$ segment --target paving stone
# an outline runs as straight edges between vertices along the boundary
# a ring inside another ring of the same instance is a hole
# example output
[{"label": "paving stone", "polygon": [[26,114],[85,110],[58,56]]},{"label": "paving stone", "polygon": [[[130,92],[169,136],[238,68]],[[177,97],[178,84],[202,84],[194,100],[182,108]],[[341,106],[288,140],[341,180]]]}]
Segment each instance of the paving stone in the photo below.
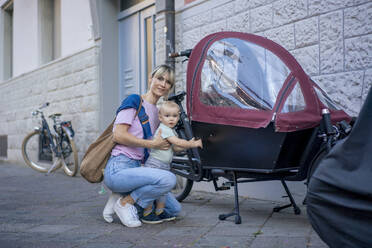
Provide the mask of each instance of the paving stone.
[{"label": "paving stone", "polygon": [[25,223],[1,223],[0,226],[0,231],[1,233],[12,232],[10,233],[19,232],[24,232],[24,231],[29,229],[36,225],[35,224]]},{"label": "paving stone", "polygon": [[261,227],[262,226],[256,226],[252,225],[246,226],[248,225],[238,225],[234,223],[222,222],[209,231],[207,235],[210,236],[232,236],[230,237],[237,236],[254,236],[254,234],[260,231]]},{"label": "paving stone", "polygon": [[191,227],[179,227],[175,228],[171,227],[164,230],[157,234],[159,236],[169,236],[167,235],[174,236],[183,235],[188,236],[192,236],[196,233],[196,235],[205,233],[211,228],[205,227],[201,227],[196,231],[195,228]]},{"label": "paving stone", "polygon": [[311,247],[312,248],[328,248],[328,245],[323,242],[320,238],[315,231],[312,231],[309,242],[309,248]]},{"label": "paving stone", "polygon": [[103,247],[158,248],[181,247],[270,247],[270,244],[288,244],[288,248],[307,247],[325,247],[306,219],[306,215],[296,216],[290,208],[279,213],[272,213],[272,207],[279,203],[246,198],[240,198],[240,206],[242,222],[239,226],[234,223],[234,216],[222,221],[217,218],[219,214],[231,212],[234,207],[234,198],[230,195],[222,195],[204,192],[194,192],[184,201],[181,216],[175,221],[154,225],[143,225],[137,228],[129,228],[124,226],[115,215],[113,223],[106,223],[102,217],[102,210],[109,194],[101,195],[97,193],[101,188],[99,184],[88,184],[81,177],[73,178],[68,177],[62,173],[55,173],[51,178],[22,166],[16,166],[0,163],[0,168],[7,176],[0,179],[0,186],[3,190],[0,196],[0,247],[53,247],[94,248]]},{"label": "paving stone", "polygon": [[189,236],[185,235],[187,236],[175,237],[170,236],[164,237],[163,236],[160,240],[158,237],[151,237],[138,241],[134,247],[139,248],[157,247],[158,248],[170,248],[168,247],[177,248],[181,248],[194,247],[194,243],[197,241],[198,237],[193,236]]},{"label": "paving stone", "polygon": [[[16,247],[20,248],[27,247],[49,247],[45,244],[49,242],[50,247],[64,247],[57,244],[55,245],[57,246],[51,246],[50,238],[53,236],[50,234],[45,233],[41,233],[37,235],[29,233],[7,233],[1,232],[0,239],[0,247],[8,248],[11,247]],[[62,244],[66,245],[64,242]]]},{"label": "paving stone", "polygon": [[79,226],[71,225],[41,225],[29,229],[28,232],[37,233],[50,233],[55,234],[69,230],[70,230],[75,228]]},{"label": "paving stone", "polygon": [[311,226],[310,225],[306,219],[300,219],[286,218],[282,217],[284,218],[270,218],[265,224],[261,231],[262,231],[262,235],[269,236],[277,236],[296,237],[301,236],[305,237],[308,236],[311,230]]},{"label": "paving stone", "polygon": [[237,248],[246,248],[253,239],[253,237],[251,236],[227,236],[223,235],[213,236],[209,235],[205,237],[203,237],[193,245],[193,247],[204,248],[226,247]]},{"label": "paving stone", "polygon": [[218,221],[218,215],[207,216],[201,217],[193,216],[189,216],[185,215],[180,221],[176,221],[174,224],[174,226],[194,227],[207,227],[216,225],[216,224]]},{"label": "paving stone", "polygon": [[124,248],[129,248],[133,247],[134,244],[133,244],[129,242],[124,242],[112,244],[105,242],[93,242],[89,243],[85,243],[78,247],[87,248],[103,248],[101,247],[110,248],[119,248],[117,247]]},{"label": "paving stone", "polygon": [[280,248],[287,247],[306,248],[307,246],[307,237],[267,237],[257,236],[249,247],[252,248]]}]

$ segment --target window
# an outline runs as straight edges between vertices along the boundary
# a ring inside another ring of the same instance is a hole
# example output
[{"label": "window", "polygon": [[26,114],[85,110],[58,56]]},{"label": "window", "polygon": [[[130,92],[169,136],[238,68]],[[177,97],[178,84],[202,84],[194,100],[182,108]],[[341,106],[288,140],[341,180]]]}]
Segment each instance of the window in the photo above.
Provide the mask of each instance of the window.
[{"label": "window", "polygon": [[294,112],[300,111],[305,109],[306,106],[303,94],[302,93],[301,88],[298,82],[295,85],[295,86],[290,94],[287,99],[283,107],[281,112],[283,113]]},{"label": "window", "polygon": [[1,59],[2,59],[2,80],[6,80],[12,77],[13,73],[13,18],[13,1],[8,1],[8,3],[4,5],[2,9],[3,21],[3,34],[2,32],[3,39],[3,43],[1,54],[3,55]]},{"label": "window", "polygon": [[0,157],[7,157],[8,141],[8,136],[6,135],[0,135]]},{"label": "window", "polygon": [[38,0],[38,25],[39,29],[38,33],[39,39],[39,64],[44,64],[60,57],[61,50],[60,39],[60,0]]},{"label": "window", "polygon": [[121,0],[120,3],[120,11],[123,11],[135,5],[144,1],[145,0]]},{"label": "window", "polygon": [[190,3],[196,0],[184,0],[184,3],[185,5]]},{"label": "window", "polygon": [[201,93],[200,98],[203,103],[207,105],[218,106],[226,106],[247,109],[270,110],[273,108],[278,94],[282,86],[289,74],[289,70],[285,64],[274,54],[270,51],[264,48],[250,42],[235,38],[226,38],[215,42],[208,50],[201,74]]},{"label": "window", "polygon": [[145,74],[144,74],[146,79],[153,69],[153,23],[153,17],[151,16],[149,17],[147,17],[144,22],[145,24],[145,39],[146,45],[145,43],[146,57],[146,63]]}]

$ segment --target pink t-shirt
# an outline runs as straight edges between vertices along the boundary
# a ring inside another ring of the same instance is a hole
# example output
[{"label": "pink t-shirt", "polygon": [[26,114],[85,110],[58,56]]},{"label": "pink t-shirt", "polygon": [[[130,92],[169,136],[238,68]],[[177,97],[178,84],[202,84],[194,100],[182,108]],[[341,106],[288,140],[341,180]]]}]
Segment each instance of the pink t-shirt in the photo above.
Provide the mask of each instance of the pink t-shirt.
[{"label": "pink t-shirt", "polygon": [[[115,120],[114,125],[114,129],[117,124],[126,124],[130,125],[128,132],[137,137],[143,139],[143,131],[142,126],[137,116],[135,116],[136,110],[137,109],[132,108],[128,109],[125,109],[119,112]],[[118,144],[112,149],[111,155],[116,156],[123,154],[133,159],[138,160],[142,160],[144,153],[144,147],[131,147]],[[147,102],[147,101],[143,100],[142,106],[144,107],[149,118],[150,126],[153,135],[160,123],[158,116],[158,110],[156,106]]]}]

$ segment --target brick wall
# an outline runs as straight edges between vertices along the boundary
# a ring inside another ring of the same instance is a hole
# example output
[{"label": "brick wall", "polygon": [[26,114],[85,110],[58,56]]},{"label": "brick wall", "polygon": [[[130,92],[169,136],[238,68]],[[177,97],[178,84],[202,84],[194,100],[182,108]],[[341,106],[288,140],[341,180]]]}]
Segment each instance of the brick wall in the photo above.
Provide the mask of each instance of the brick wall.
[{"label": "brick wall", "polygon": [[[179,7],[176,11],[176,50],[192,48],[200,39],[211,33],[219,31],[237,31],[257,34],[268,38],[278,43],[290,51],[299,62],[307,73],[338,103],[350,114],[356,116],[372,84],[372,1],[362,0],[244,0],[199,0]],[[186,64],[178,62],[176,66],[178,72],[176,76],[178,83],[176,90],[181,90],[185,88],[185,78]]]},{"label": "brick wall", "polygon": [[5,82],[0,83],[0,135],[8,135],[8,155],[7,160],[14,162],[23,162],[21,151],[21,147],[22,141],[26,134],[32,131],[37,124],[38,119],[32,118],[31,112],[36,109],[42,104],[46,102],[50,102],[50,106],[44,109],[45,116],[58,112],[62,114],[61,120],[71,120],[76,133],[75,140],[79,154],[80,159],[90,143],[97,137],[98,131],[98,121],[99,97],[97,57],[98,50],[95,46],[77,53],[50,63],[34,71],[24,74]]}]

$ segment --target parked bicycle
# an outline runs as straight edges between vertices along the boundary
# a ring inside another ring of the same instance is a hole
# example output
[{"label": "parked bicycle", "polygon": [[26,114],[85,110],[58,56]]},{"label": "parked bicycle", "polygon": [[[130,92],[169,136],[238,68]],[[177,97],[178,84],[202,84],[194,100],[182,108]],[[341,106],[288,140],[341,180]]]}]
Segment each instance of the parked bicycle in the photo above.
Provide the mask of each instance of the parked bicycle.
[{"label": "parked bicycle", "polygon": [[41,120],[41,125],[35,128],[33,132],[29,133],[24,139],[22,145],[22,154],[25,161],[31,168],[40,172],[46,173],[47,175],[62,167],[66,175],[71,176],[75,176],[78,170],[78,155],[75,143],[73,139],[74,135],[74,131],[71,124],[71,121],[60,121],[61,113],[56,113],[49,116],[53,121],[53,129],[50,129],[45,117],[44,116],[42,109],[50,105],[47,102],[38,109],[32,112],[32,116],[40,116]]}]

